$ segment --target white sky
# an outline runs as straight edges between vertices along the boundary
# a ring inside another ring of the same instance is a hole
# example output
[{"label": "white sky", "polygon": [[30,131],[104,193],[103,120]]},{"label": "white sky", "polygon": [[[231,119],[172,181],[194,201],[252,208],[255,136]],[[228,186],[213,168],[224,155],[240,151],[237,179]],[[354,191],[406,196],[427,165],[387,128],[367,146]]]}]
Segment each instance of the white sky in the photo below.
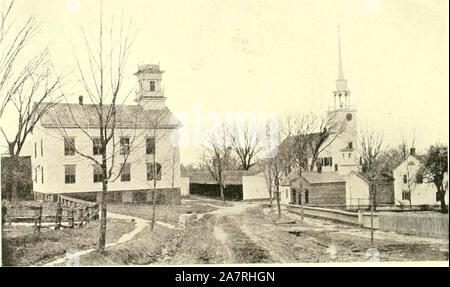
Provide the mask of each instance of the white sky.
[{"label": "white sky", "polygon": [[[168,107],[175,112],[185,112],[192,116],[193,105],[200,104],[203,112],[282,112],[293,110],[324,112],[333,102],[332,95],[337,75],[337,26],[340,22],[345,76],[349,81],[352,103],[357,105],[359,126],[367,125],[384,131],[386,144],[394,145],[404,135],[416,134],[416,142],[419,150],[435,142],[448,143],[449,69],[448,0],[436,1],[378,0],[378,10],[366,5],[377,0],[316,1],[286,0],[192,0],[188,1],[172,0],[157,1],[153,0],[104,0],[105,18],[113,14],[117,18],[123,13],[125,19],[132,19],[134,26],[140,28],[128,62],[126,84],[128,89],[135,84],[134,72],[139,63],[159,63],[165,72],[163,78]],[[79,27],[89,28],[98,20],[98,1],[80,0],[79,12],[71,12],[66,9],[67,0],[17,0],[22,16],[32,11],[38,12],[42,26],[37,45],[49,45],[56,71],[76,75],[74,56],[83,46]],[[199,149],[182,148],[182,162],[195,161]],[[73,79],[64,90],[76,98],[82,91]],[[5,127],[13,118],[6,116],[0,124]]]}]

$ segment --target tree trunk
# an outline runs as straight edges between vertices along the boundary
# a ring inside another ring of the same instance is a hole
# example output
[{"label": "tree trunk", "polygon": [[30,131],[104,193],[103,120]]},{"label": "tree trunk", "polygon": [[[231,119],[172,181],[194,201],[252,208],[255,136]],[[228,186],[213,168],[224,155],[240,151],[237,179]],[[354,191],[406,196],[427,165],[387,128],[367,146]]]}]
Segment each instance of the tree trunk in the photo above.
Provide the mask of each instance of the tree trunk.
[{"label": "tree trunk", "polygon": [[270,207],[272,207],[273,202],[273,198],[272,189],[270,186],[269,191],[270,203]]},{"label": "tree trunk", "polygon": [[20,179],[16,178],[17,170],[18,170],[19,160],[17,156],[12,155],[11,158],[10,164],[9,164],[8,168],[10,172],[10,180],[9,178],[11,185],[11,200],[14,204],[19,202],[19,193],[18,184]]},{"label": "tree trunk", "polygon": [[153,232],[155,224],[156,215],[156,211],[155,194],[156,190],[154,189],[152,193],[152,216],[151,227],[151,231]]},{"label": "tree trunk", "polygon": [[277,204],[278,214],[278,218],[281,219],[281,211],[280,198],[280,194],[279,190],[276,191],[277,197],[276,195],[277,199]]},{"label": "tree trunk", "polygon": [[107,210],[107,204],[106,199],[108,187],[107,170],[106,160],[106,156],[107,155],[103,154],[102,159],[102,172],[103,176],[102,185],[102,190],[100,198],[101,217],[100,218],[100,234],[98,246],[98,250],[101,252],[104,252],[106,240]]},{"label": "tree trunk", "polygon": [[448,210],[445,201],[445,191],[443,187],[441,186],[437,186],[440,201],[441,209],[441,213],[448,213]]},{"label": "tree trunk", "polygon": [[220,184],[220,193],[221,197],[225,203],[225,196],[224,191],[223,184]]}]

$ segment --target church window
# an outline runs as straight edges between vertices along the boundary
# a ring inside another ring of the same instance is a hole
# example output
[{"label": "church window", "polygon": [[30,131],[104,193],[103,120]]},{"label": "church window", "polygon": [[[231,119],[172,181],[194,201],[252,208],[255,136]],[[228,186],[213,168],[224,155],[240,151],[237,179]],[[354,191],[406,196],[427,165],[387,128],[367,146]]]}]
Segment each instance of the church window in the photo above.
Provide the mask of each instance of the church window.
[{"label": "church window", "polygon": [[155,91],[155,81],[150,81],[150,91]]}]

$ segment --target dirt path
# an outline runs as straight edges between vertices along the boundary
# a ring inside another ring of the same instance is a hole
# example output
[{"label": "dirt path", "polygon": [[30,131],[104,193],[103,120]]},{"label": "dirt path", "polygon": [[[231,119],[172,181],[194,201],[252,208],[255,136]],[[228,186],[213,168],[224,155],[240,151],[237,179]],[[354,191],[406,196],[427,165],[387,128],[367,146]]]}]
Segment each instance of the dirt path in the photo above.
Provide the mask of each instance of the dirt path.
[{"label": "dirt path", "polygon": [[[207,221],[208,228],[197,232],[210,232],[217,243],[214,253],[220,254],[224,263],[262,263],[266,262],[281,263],[310,262],[363,262],[367,260],[366,251],[374,247],[380,249],[380,261],[448,260],[448,241],[411,236],[379,231],[375,231],[375,244],[370,244],[370,234],[368,230],[353,226],[305,217],[303,221],[296,215],[283,210],[283,220],[275,224],[276,214],[274,210],[263,208],[261,203],[235,202],[230,206],[220,206],[210,203],[219,209],[199,216],[196,220],[202,219],[206,214],[210,215]],[[185,228],[189,230],[189,223]]]}]

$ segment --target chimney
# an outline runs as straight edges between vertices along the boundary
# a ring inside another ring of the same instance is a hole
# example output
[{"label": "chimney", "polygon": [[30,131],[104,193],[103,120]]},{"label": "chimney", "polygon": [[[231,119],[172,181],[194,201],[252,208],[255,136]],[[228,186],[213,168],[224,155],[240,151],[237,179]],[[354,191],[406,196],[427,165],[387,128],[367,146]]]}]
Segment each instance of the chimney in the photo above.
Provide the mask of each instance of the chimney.
[{"label": "chimney", "polygon": [[410,150],[410,154],[411,156],[415,156],[415,148],[411,148]]},{"label": "chimney", "polygon": [[81,105],[82,107],[83,103],[83,97],[81,94],[79,97],[79,105]]}]

